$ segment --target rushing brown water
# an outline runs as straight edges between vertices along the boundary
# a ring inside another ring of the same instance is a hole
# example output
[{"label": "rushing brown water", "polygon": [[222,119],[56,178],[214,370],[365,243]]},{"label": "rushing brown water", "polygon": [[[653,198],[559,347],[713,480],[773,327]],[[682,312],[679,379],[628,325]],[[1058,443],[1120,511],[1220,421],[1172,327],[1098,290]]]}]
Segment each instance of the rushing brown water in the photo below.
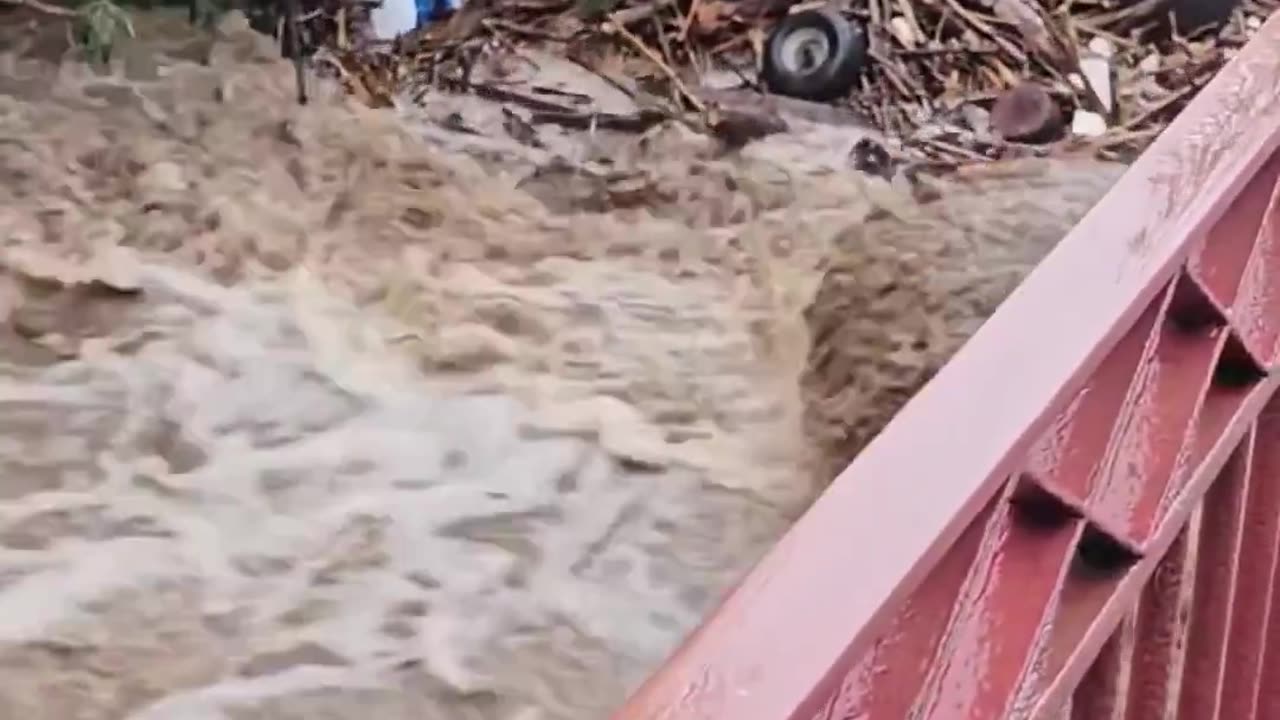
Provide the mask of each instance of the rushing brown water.
[{"label": "rushing brown water", "polygon": [[[847,270],[859,243],[911,215],[935,248],[956,220],[840,170],[841,155],[819,150],[849,138],[818,129],[769,140],[732,156],[674,129],[653,137],[567,137],[580,162],[626,171],[625,191],[577,172],[524,175],[521,163],[546,164],[525,150],[445,133],[421,112],[370,112],[324,92],[305,110],[292,106],[292,74],[253,34],[231,31],[213,42],[191,33],[178,18],[158,12],[138,17],[139,38],[105,76],[59,58],[62,29],[42,24],[0,36],[0,306],[7,321],[0,333],[0,465],[0,717],[60,720],[252,718],[403,718],[585,720],[604,717],[675,645],[811,500],[842,440],[806,441],[800,380],[810,349],[803,317],[829,260]],[[984,246],[997,246],[999,283],[977,282],[960,338],[1110,180],[1109,170],[1090,170],[1077,202],[1046,218],[1042,208],[1062,188],[1048,181],[1021,208],[1042,223],[1034,244],[1016,222],[996,241],[967,229],[961,244],[923,260],[908,232],[883,266],[935,263],[984,277]],[[875,317],[882,334],[857,333],[867,346],[903,344],[893,317]],[[877,397],[864,412],[882,418],[889,402]],[[852,423],[861,410],[845,407],[831,423]],[[819,307],[810,321],[832,323]]]}]

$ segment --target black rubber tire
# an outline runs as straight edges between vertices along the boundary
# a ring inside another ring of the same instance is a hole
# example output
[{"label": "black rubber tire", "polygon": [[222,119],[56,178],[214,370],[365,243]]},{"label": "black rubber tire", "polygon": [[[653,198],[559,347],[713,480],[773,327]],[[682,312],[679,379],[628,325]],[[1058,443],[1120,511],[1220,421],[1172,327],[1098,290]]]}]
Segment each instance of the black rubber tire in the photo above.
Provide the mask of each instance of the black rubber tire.
[{"label": "black rubber tire", "polygon": [[1185,33],[1191,32],[1209,26],[1217,26],[1227,21],[1235,10],[1241,5],[1241,0],[1166,0],[1168,11],[1173,13],[1178,30]]},{"label": "black rubber tire", "polygon": [[[802,11],[788,16],[778,23],[767,38],[764,50],[762,78],[766,87],[773,93],[809,100],[828,101],[845,96],[854,85],[867,59],[868,43],[865,30],[860,24],[847,20],[834,9],[823,8]],[[827,53],[807,70],[795,67],[788,43],[798,32],[809,33],[820,32],[825,37]]]}]

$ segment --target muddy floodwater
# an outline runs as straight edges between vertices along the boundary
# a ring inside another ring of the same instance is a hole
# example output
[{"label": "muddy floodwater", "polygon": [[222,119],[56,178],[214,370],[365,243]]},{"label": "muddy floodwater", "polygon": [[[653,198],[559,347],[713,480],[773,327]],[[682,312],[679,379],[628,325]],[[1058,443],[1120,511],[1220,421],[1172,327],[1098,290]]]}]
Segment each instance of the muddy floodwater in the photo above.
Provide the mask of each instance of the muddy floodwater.
[{"label": "muddy floodwater", "polygon": [[[215,40],[191,33],[177,16],[148,12],[109,73],[93,72],[66,56],[64,29],[13,11],[0,22],[0,337],[0,718],[61,720],[348,719],[600,720],[649,673],[819,492],[830,453],[807,438],[802,383],[811,342],[804,317],[836,248],[847,247],[853,232],[913,214],[910,195],[858,179],[842,165],[854,130],[803,126],[732,154],[676,126],[641,136],[567,132],[535,147],[457,128],[459,115],[483,127],[487,111],[436,103],[420,109],[369,111],[319,84],[311,107],[292,105],[292,73],[258,37],[229,23]],[[1067,199],[1053,183],[1034,184],[1066,208],[1036,233],[1005,219],[1019,251],[1003,253],[998,279],[931,289],[965,296],[970,320],[988,311],[1115,175],[1088,169]],[[918,330],[886,335],[885,355],[916,368],[872,412],[878,419],[974,325],[922,344]],[[976,274],[984,246],[968,227],[956,265]]]}]

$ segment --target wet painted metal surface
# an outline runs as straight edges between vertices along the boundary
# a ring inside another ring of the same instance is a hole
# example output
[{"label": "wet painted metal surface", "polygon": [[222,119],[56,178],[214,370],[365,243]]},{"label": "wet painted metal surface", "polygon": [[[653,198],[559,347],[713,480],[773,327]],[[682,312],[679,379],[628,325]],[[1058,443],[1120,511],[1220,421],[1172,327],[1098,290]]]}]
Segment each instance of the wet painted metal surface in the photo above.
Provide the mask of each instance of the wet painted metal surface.
[{"label": "wet painted metal surface", "polygon": [[1280,20],[1274,17],[927,387],[922,390],[614,720],[921,720],[1023,718],[1099,720],[1280,718],[1280,411],[1275,368],[1280,351]]}]

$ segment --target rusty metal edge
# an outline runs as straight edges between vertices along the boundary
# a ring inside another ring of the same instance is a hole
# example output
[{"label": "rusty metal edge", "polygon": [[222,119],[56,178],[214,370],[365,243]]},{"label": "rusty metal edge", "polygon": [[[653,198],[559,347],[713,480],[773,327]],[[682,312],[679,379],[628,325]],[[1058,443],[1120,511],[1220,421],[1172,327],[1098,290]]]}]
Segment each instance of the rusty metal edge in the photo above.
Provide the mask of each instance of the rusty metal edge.
[{"label": "rusty metal edge", "polygon": [[1280,16],[1273,16],[1244,50],[1209,85],[948,364],[904,409],[679,649],[613,717],[620,720],[808,720],[856,653],[872,641],[892,610],[911,591],[1005,479],[1030,436],[1049,422],[1051,409],[1066,401],[1183,261],[1193,241],[1204,234],[1280,141]]}]

